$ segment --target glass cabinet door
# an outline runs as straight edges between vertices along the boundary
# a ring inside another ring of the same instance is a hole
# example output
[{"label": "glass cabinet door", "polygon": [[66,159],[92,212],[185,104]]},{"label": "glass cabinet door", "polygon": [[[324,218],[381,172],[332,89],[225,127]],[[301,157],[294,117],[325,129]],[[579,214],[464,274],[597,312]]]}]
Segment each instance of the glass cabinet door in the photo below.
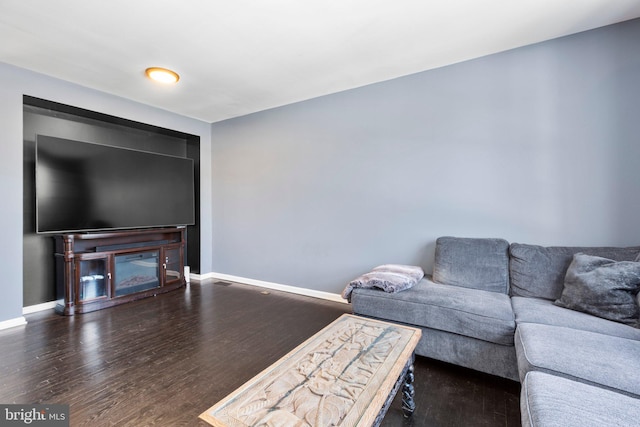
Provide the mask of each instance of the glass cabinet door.
[{"label": "glass cabinet door", "polygon": [[107,272],[107,258],[99,258],[101,259],[81,260],[79,262],[78,301],[94,299],[107,296],[107,291],[108,287],[107,282],[108,277]]},{"label": "glass cabinet door", "polygon": [[181,262],[182,251],[180,247],[175,248],[167,248],[163,251],[164,257],[164,265],[163,265],[165,273],[165,284],[173,282],[182,279]]}]

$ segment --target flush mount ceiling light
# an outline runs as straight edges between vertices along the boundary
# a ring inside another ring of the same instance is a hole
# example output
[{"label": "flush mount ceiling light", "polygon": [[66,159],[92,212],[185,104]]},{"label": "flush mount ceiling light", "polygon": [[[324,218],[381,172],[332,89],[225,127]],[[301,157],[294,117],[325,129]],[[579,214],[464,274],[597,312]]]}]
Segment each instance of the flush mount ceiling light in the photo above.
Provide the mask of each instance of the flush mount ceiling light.
[{"label": "flush mount ceiling light", "polygon": [[171,70],[159,67],[150,67],[145,70],[145,74],[152,80],[162,83],[167,84],[172,84],[178,82],[180,77],[177,73]]}]

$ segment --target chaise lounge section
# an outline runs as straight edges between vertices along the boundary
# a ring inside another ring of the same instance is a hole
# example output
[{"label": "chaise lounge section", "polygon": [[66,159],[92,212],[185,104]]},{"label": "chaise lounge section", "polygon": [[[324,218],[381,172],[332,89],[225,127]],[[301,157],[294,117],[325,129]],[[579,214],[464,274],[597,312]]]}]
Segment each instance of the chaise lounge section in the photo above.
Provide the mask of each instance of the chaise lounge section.
[{"label": "chaise lounge section", "polygon": [[[606,419],[608,425],[628,425],[629,415],[640,411],[640,331],[638,327],[638,291],[640,284],[640,247],[548,247],[508,242],[503,239],[440,237],[436,242],[433,276],[423,279],[410,289],[395,294],[373,289],[354,289],[351,295],[352,311],[356,314],[421,327],[423,334],[416,350],[417,354],[517,381],[523,383],[521,399],[522,422],[524,426],[585,425],[595,420]],[[594,407],[582,413],[582,405],[574,405],[572,401],[584,402],[602,397],[602,413],[589,417]]]}]

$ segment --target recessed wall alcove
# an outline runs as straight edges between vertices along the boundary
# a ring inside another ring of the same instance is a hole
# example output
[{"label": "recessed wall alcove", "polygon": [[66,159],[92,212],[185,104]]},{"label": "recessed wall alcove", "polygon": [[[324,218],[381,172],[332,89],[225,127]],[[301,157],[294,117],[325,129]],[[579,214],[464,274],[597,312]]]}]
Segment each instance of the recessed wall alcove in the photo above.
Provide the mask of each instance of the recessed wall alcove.
[{"label": "recessed wall alcove", "polygon": [[195,225],[187,227],[187,243],[185,257],[185,264],[190,266],[191,272],[200,273],[200,137],[123,118],[104,114],[25,95],[23,99],[23,142],[24,146],[23,165],[23,307],[31,306],[57,300],[62,296],[56,294],[56,276],[54,254],[54,240],[52,236],[36,234],[35,218],[35,140],[37,134],[127,148],[194,159]]}]

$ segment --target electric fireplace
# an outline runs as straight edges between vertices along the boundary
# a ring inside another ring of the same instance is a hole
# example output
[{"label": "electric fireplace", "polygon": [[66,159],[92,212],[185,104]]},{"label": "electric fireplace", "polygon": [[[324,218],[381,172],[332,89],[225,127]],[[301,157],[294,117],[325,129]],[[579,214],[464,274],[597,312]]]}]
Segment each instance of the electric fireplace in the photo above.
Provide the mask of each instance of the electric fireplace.
[{"label": "electric fireplace", "polygon": [[160,286],[159,275],[159,251],[155,250],[154,251],[142,252],[131,254],[115,255],[115,287],[114,285],[115,296],[121,296],[155,288]]}]

